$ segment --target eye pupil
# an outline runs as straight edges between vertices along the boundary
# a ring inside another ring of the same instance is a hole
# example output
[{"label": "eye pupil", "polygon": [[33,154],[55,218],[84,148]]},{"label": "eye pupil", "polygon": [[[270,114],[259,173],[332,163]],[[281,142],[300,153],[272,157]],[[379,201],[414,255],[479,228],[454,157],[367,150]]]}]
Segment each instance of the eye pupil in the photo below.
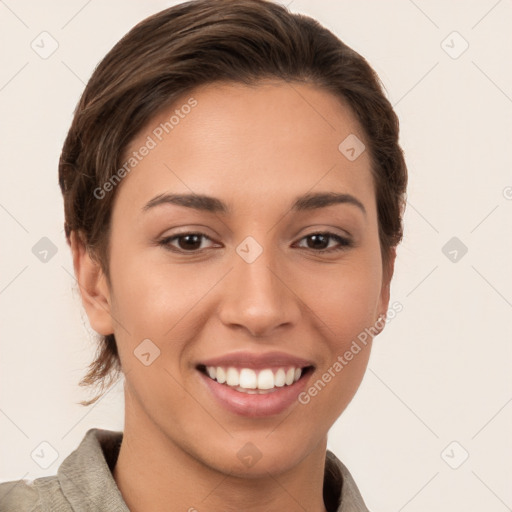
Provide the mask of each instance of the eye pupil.
[{"label": "eye pupil", "polygon": [[[320,249],[324,248],[328,246],[328,237],[322,234],[313,234],[308,237],[309,240],[313,240],[313,247],[312,247],[308,244],[311,248],[320,248]],[[320,240],[320,244],[316,243]]]},{"label": "eye pupil", "polygon": [[[196,249],[200,247],[201,245],[201,235],[193,234],[187,234],[189,235],[184,235],[179,237],[179,242],[180,248],[187,249]],[[187,244],[184,245],[184,244],[180,242],[185,239],[187,240]],[[190,239],[194,239],[194,241],[190,242]]]}]

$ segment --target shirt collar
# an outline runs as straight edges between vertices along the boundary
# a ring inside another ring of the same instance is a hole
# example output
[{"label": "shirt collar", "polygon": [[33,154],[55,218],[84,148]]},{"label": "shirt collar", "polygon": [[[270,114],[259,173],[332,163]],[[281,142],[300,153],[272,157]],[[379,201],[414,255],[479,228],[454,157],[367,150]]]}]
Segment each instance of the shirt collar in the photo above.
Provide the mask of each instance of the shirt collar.
[{"label": "shirt collar", "polygon": [[88,430],[80,444],[62,463],[58,470],[57,475],[63,493],[75,512],[84,512],[92,509],[91,505],[95,506],[94,510],[110,510],[118,512],[130,512],[117,486],[112,474],[112,470],[116,462],[123,434],[122,432],[93,428]]},{"label": "shirt collar", "polygon": [[323,495],[325,504],[328,512],[369,512],[354,480],[348,469],[331,451],[327,450],[325,466]]},{"label": "shirt collar", "polygon": [[[124,432],[93,428],[88,430],[80,444],[63,462],[58,469],[57,475],[63,493],[73,508],[74,512],[84,512],[90,509],[91,503],[99,510],[112,510],[118,512],[130,512],[117,486],[112,474],[119,452]],[[327,450],[326,457],[323,493],[324,501],[329,512],[369,512],[349,471],[339,459],[331,452]]]}]

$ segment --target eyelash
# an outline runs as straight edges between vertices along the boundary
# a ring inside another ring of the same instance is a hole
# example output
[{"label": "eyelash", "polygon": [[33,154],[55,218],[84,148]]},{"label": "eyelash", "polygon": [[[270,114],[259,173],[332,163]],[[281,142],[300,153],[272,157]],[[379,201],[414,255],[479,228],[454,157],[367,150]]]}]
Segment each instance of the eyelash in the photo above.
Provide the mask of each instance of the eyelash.
[{"label": "eyelash", "polygon": [[[322,249],[318,250],[307,248],[306,249],[318,254],[331,253],[345,250],[353,246],[353,242],[349,239],[330,232],[321,231],[308,234],[299,240],[300,241],[316,235],[320,235],[336,240],[339,244],[339,246],[326,249]],[[192,254],[201,252],[202,249],[187,251],[171,246],[171,242],[180,238],[188,236],[199,236],[211,241],[214,241],[205,234],[197,232],[185,232],[161,239],[158,243],[159,246],[163,246],[167,250],[183,254]]]}]

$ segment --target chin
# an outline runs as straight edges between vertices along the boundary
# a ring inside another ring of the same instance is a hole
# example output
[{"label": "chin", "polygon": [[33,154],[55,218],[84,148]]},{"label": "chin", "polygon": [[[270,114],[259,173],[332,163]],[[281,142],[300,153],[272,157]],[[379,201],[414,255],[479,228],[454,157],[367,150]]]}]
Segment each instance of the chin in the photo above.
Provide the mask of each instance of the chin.
[{"label": "chin", "polygon": [[202,460],[204,464],[219,472],[235,477],[247,479],[256,479],[285,473],[297,466],[317,447],[322,440],[304,439],[292,439],[288,436],[277,436],[273,439],[273,434],[269,434],[269,429],[249,435],[238,436],[229,443],[225,443],[214,451],[209,447],[204,447]]}]

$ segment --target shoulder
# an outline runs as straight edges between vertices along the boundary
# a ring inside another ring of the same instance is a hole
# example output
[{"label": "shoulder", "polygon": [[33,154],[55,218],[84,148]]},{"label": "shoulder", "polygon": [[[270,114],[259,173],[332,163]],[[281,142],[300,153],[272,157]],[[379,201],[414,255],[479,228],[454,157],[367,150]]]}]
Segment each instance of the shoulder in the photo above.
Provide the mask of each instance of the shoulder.
[{"label": "shoulder", "polygon": [[60,491],[60,486],[56,476],[40,477],[32,481],[24,480],[17,480],[0,483],[0,512],[48,512],[51,510],[68,510],[68,508],[47,508],[66,504],[59,499],[59,494],[63,497]]},{"label": "shoulder", "polygon": [[[0,483],[0,512],[72,512],[76,510],[84,510],[84,500],[92,501],[93,505],[107,498],[112,504],[109,510],[129,511],[117,486],[111,472],[115,464],[123,434],[122,432],[93,428],[88,430],[78,447],[66,457],[59,467],[56,475],[40,477],[31,481],[23,479]],[[96,506],[95,511],[101,508]]]},{"label": "shoulder", "polygon": [[38,489],[34,482],[29,482],[25,480],[16,480],[14,481],[0,483],[0,512],[12,512],[26,510],[39,510],[39,508],[35,508],[40,502]]}]

